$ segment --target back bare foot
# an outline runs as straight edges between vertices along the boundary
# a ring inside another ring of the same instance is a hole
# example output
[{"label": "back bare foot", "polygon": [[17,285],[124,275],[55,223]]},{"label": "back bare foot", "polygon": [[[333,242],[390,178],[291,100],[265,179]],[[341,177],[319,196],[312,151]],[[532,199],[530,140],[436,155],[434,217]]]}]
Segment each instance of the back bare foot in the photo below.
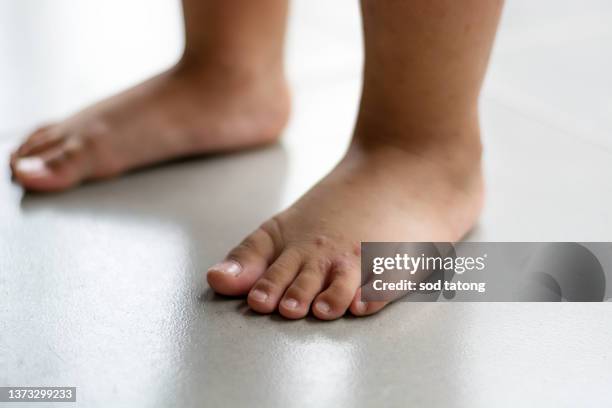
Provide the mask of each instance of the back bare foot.
[{"label": "back bare foot", "polygon": [[124,92],[94,105],[61,122],[37,130],[12,154],[10,163],[15,179],[27,189],[42,191],[55,191],[70,188],[86,180],[112,177],[132,169],[175,158],[254,147],[276,141],[286,123],[289,113],[288,89],[283,75],[272,70],[262,74],[234,72],[226,67],[213,67],[197,68],[180,65]]}]

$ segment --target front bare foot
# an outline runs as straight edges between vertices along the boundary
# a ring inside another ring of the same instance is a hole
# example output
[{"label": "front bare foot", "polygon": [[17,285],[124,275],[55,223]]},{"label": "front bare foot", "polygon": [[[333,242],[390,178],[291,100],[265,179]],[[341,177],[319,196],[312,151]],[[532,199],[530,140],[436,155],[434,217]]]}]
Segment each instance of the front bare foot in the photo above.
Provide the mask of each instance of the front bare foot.
[{"label": "front bare foot", "polygon": [[480,212],[483,198],[483,186],[480,167],[480,145],[461,142],[442,146],[415,144],[394,145],[358,137],[338,166],[291,207],[264,224],[230,252],[225,261],[212,267],[207,274],[208,283],[216,292],[227,295],[248,295],[248,305],[259,313],[278,312],[289,319],[303,318],[311,309],[316,317],[326,320],[339,318],[349,309],[353,314],[361,316],[375,313],[386,305],[382,302],[364,303],[360,301],[360,241],[457,241],[473,226]]},{"label": "front bare foot", "polygon": [[235,72],[225,67],[195,67],[179,65],[175,68],[124,92],[94,105],[59,123],[44,127],[35,132],[12,154],[10,163],[15,179],[29,190],[54,191],[70,188],[86,180],[111,177],[132,169],[180,157],[247,148],[273,142],[277,139],[288,118],[289,111],[288,90],[283,76],[274,70],[264,73]]}]

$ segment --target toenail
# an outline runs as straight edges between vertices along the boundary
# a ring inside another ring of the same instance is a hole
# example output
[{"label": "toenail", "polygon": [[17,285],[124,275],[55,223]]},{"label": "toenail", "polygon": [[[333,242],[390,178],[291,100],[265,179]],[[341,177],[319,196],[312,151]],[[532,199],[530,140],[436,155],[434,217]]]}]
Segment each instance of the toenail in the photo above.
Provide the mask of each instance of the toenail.
[{"label": "toenail", "polygon": [[358,301],[356,304],[356,308],[358,312],[363,313],[367,310],[367,302],[362,301]]},{"label": "toenail", "polygon": [[46,172],[47,168],[43,159],[39,157],[28,157],[24,158],[18,159],[15,165],[16,171],[20,173],[31,174],[42,173]]},{"label": "toenail", "polygon": [[242,272],[242,266],[238,263],[234,261],[224,261],[213,266],[209,268],[209,272],[213,271],[217,271],[226,274],[230,275],[237,276]]},{"label": "toenail", "polygon": [[331,309],[330,305],[326,302],[324,301],[318,301],[316,305],[317,310],[324,313],[329,313]]},{"label": "toenail", "polygon": [[288,298],[283,301],[283,305],[287,308],[290,309],[296,309],[298,306],[299,302],[295,299],[291,298]]},{"label": "toenail", "polygon": [[256,301],[261,302],[265,302],[268,298],[268,294],[262,290],[256,289],[250,293],[250,298],[251,298]]}]

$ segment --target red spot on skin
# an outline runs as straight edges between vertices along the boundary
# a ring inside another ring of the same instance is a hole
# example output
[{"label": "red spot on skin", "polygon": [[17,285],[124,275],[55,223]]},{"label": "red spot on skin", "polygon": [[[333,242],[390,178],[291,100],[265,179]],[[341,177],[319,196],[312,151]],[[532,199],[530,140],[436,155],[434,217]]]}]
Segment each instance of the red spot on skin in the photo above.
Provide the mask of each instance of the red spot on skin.
[{"label": "red spot on skin", "polygon": [[327,259],[322,259],[318,261],[318,266],[321,271],[325,271],[326,272],[331,268],[332,264],[331,260]]},{"label": "red spot on skin", "polygon": [[336,278],[348,275],[353,268],[351,262],[341,257],[333,260],[331,270],[334,279]]},{"label": "red spot on skin", "polygon": [[361,244],[355,244],[353,247],[353,254],[356,256],[360,256],[361,254]]},{"label": "red spot on skin", "polygon": [[338,269],[344,269],[350,267],[350,265],[349,261],[341,257],[338,257],[333,263],[334,267]]},{"label": "red spot on skin", "polygon": [[327,241],[326,237],[322,236],[320,236],[315,239],[315,244],[319,247],[325,246],[327,242]]}]

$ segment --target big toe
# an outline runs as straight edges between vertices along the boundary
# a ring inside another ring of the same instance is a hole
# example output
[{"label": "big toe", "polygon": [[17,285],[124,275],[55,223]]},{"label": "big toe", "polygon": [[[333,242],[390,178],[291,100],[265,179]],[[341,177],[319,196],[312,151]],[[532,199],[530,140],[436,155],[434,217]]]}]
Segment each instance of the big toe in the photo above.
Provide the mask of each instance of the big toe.
[{"label": "big toe", "polygon": [[63,138],[63,134],[58,130],[57,126],[52,125],[48,125],[42,127],[31,133],[21,145],[17,149],[14,154],[15,157],[24,157],[33,155],[61,142]]},{"label": "big toe", "polygon": [[11,164],[11,166],[15,180],[28,190],[45,192],[58,191],[72,187],[80,182],[85,176],[86,164],[83,157],[66,143],[56,146],[54,146],[35,155],[20,157],[15,157]]},{"label": "big toe", "polygon": [[269,230],[262,226],[257,230],[246,238],[243,242],[229,252],[225,260],[211,267],[206,274],[206,278],[211,288],[216,292],[225,295],[234,296],[243,295],[249,292],[257,280],[266,270],[270,264],[274,261],[276,252],[275,242]]}]

